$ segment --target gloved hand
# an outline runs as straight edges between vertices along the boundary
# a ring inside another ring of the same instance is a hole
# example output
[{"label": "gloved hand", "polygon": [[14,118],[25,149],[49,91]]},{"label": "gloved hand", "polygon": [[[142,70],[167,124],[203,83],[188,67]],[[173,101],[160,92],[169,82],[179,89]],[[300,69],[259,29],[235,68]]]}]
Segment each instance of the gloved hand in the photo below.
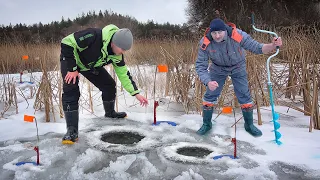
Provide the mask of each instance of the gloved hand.
[{"label": "gloved hand", "polygon": [[213,91],[218,87],[219,87],[218,83],[215,81],[210,81],[207,85],[210,90]]}]

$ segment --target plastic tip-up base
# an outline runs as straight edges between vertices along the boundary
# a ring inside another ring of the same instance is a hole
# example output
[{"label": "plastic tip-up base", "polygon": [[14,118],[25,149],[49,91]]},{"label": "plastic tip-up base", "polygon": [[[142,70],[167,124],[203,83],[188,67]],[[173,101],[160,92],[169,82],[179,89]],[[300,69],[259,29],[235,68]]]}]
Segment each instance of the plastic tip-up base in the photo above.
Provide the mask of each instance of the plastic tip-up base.
[{"label": "plastic tip-up base", "polygon": [[16,163],[16,166],[19,166],[27,164],[31,164],[35,166],[37,166],[39,165],[35,162],[20,162]]},{"label": "plastic tip-up base", "polygon": [[166,123],[173,126],[177,126],[178,125],[174,122],[170,121],[157,121],[156,124],[152,123],[153,126],[157,126],[161,124],[162,123]]},{"label": "plastic tip-up base", "polygon": [[224,157],[228,157],[232,159],[237,159],[239,158],[232,156],[234,155],[219,155],[212,158],[215,160],[217,160]]}]

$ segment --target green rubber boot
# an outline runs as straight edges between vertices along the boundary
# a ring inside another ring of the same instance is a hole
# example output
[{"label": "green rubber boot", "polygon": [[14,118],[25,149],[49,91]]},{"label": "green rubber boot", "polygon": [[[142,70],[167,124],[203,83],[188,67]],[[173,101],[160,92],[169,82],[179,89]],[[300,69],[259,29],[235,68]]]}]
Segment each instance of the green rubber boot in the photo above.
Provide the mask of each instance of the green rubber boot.
[{"label": "green rubber boot", "polygon": [[242,111],[243,117],[245,122],[244,126],[246,131],[250,134],[255,137],[259,137],[262,136],[262,132],[255,126],[253,124],[253,108],[243,108]]},{"label": "green rubber boot", "polygon": [[208,131],[212,129],[212,120],[211,122],[213,111],[213,107],[203,106],[203,124],[199,130],[198,129],[197,134],[201,135],[205,135]]}]

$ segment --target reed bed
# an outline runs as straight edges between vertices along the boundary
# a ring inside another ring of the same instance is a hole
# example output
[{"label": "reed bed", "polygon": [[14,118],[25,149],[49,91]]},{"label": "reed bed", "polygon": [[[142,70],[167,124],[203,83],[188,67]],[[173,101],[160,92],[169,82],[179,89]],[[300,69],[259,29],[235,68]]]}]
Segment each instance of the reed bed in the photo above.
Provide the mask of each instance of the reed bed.
[{"label": "reed bed", "polygon": [[[125,54],[125,60],[130,70],[132,75],[140,88],[144,90],[145,95],[152,97],[154,90],[153,84],[156,73],[156,64],[167,64],[169,69],[169,73],[163,74],[157,73],[156,89],[157,94],[152,98],[170,97],[170,101],[179,102],[186,113],[201,113],[201,107],[202,97],[205,91],[205,87],[199,80],[194,67],[197,56],[199,38],[181,41],[179,39],[157,40],[136,40],[132,49]],[[273,84],[274,98],[276,105],[288,106],[288,109],[294,109],[301,112],[310,117],[310,132],[313,128],[320,129],[319,105],[318,95],[319,97],[320,75],[320,43],[319,45],[320,37],[319,30],[310,26],[309,28],[296,26],[294,27],[284,27],[273,29],[283,40],[283,47],[281,47],[279,55],[272,59],[270,68],[271,70],[271,80]],[[36,109],[40,109],[44,108],[47,113],[58,111],[62,117],[61,104],[61,79],[59,71],[59,58],[60,48],[59,44],[26,45],[12,44],[0,44],[0,60],[2,64],[0,71],[4,78],[11,73],[19,73],[24,70],[31,72],[40,72],[44,73],[37,89],[37,100],[35,104]],[[262,124],[260,113],[260,108],[264,106],[269,106],[269,96],[267,86],[267,80],[266,61],[269,55],[257,55],[247,52],[247,68],[249,83],[253,99],[257,108],[259,124]],[[234,104],[237,108],[239,106],[234,95],[231,79],[227,79],[223,91],[219,100],[219,107]],[[89,93],[81,96],[82,101],[81,106],[93,113],[93,101],[98,101],[97,95]],[[271,41],[272,37],[266,34],[253,32],[252,36],[260,42],[267,43]],[[1,88],[8,87],[7,83],[9,79],[5,78],[6,80],[1,83]],[[87,83],[85,91],[91,92],[93,86]],[[24,62],[21,58],[24,55],[29,55],[29,60]],[[7,102],[5,95],[2,94],[1,103]],[[2,93],[8,94],[9,91],[2,91]],[[54,110],[55,103],[59,108]]]}]

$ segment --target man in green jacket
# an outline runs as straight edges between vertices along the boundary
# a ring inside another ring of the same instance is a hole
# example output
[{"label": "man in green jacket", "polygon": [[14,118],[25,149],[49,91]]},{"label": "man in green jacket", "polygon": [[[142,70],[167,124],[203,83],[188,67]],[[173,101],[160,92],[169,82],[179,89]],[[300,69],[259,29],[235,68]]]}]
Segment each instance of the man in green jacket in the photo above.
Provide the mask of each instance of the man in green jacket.
[{"label": "man in green jacket", "polygon": [[111,24],[101,29],[95,28],[91,28],[73,33],[62,39],[61,44],[61,52],[60,59],[62,76],[64,80],[63,87],[62,101],[67,127],[67,131],[62,140],[62,144],[72,144],[78,140],[78,120],[79,122],[78,102],[80,95],[78,83],[79,83],[79,72],[98,88],[102,93],[102,99],[105,112],[105,117],[112,118],[124,118],[127,114],[124,112],[115,112],[114,108],[115,104],[116,90],[116,85],[114,80],[105,69],[104,66],[108,64],[112,64],[117,75],[124,89],[133,96],[135,96],[142,106],[148,105],[148,100],[140,94],[138,89],[130,74],[125,63],[123,53],[131,48],[133,41],[133,37],[131,32],[128,28],[120,29],[116,26]]}]

